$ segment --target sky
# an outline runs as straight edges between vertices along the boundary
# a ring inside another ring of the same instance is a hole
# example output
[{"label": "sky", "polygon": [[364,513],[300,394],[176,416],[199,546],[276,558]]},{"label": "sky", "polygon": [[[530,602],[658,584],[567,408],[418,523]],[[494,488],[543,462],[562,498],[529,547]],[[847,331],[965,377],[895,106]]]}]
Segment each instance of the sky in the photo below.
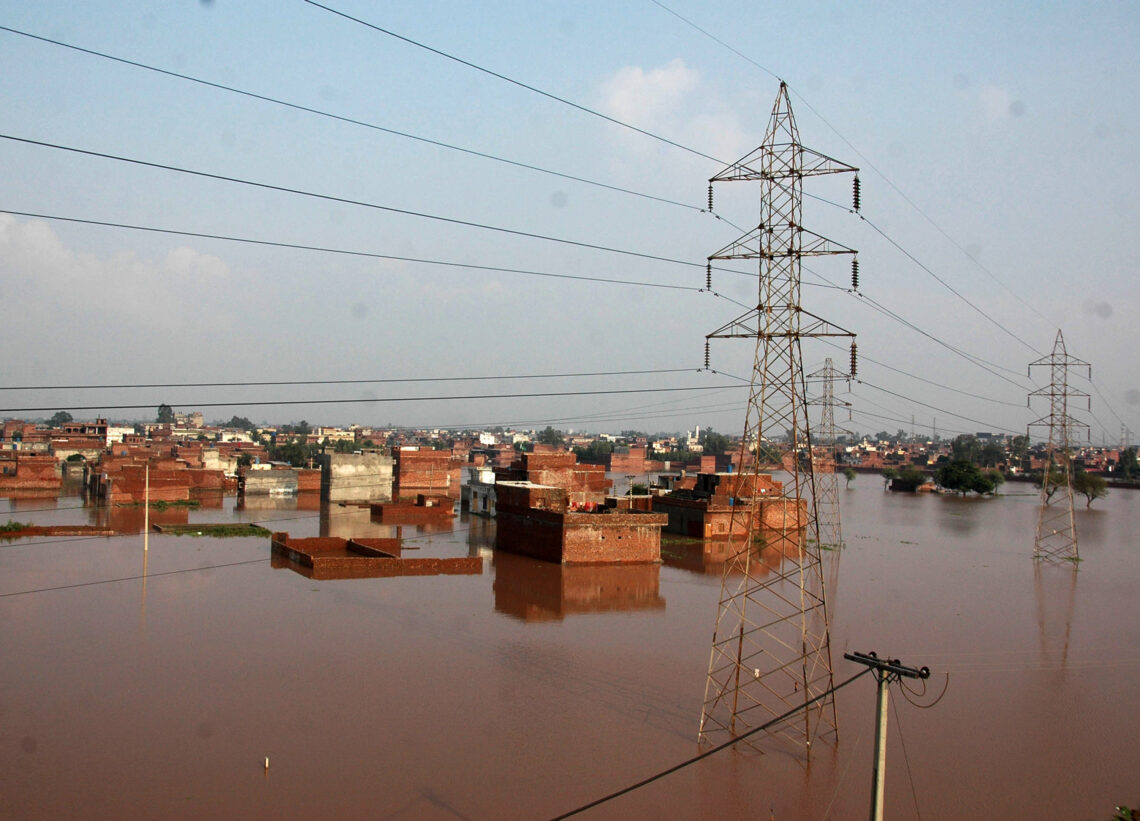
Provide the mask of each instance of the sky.
[{"label": "sky", "polygon": [[[857,334],[859,373],[836,384],[836,425],[856,432],[1021,433],[1049,407],[1028,393],[1049,386],[1049,368],[1027,366],[1051,353],[1059,329],[1070,355],[1092,366],[1071,371],[1072,411],[1096,444],[1119,444],[1124,427],[1140,433],[1140,342],[1137,223],[1140,16],[1131,2],[795,4],[634,0],[624,3],[386,3],[361,0],[179,0],[175,2],[0,0],[0,418],[46,418],[59,408],[78,418],[151,419],[161,402],[220,421],[237,414],[259,422],[622,431],[742,430],[754,349],[748,340],[714,340],[703,371],[705,336],[757,303],[755,269],[734,261],[705,289],[705,259],[758,222],[758,187],[720,184],[707,213],[707,179],[760,145],[781,80],[786,81],[803,144],[861,169],[862,214],[851,213],[849,175],[807,181],[805,226],[860,252],[860,294],[851,293],[848,258],[810,260],[803,273],[803,308]],[[806,340],[804,369],[847,368],[847,348]],[[193,174],[86,154],[79,150],[200,172]]]}]

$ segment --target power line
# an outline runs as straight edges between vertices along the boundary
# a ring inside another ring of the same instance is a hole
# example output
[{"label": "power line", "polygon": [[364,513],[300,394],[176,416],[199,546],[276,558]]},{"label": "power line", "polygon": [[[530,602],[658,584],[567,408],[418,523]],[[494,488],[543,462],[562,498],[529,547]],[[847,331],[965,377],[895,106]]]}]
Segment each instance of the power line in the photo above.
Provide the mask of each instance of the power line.
[{"label": "power line", "polygon": [[941,414],[944,414],[967,421],[1012,433],[1017,433],[1010,429],[995,425],[992,423],[979,420],[949,411],[943,408],[923,402],[893,391],[886,389],[857,378],[853,380],[858,384],[877,390],[908,402],[934,410]]},{"label": "power line", "polygon": [[607,121],[700,157],[724,165],[724,161],[654,133],[622,121],[591,108],[571,101],[509,77],[397,33],[312,0],[303,0],[308,4],[371,29],[483,73]]},{"label": "power line", "polygon": [[[702,292],[700,288],[661,283],[567,274],[421,258],[267,240],[156,227],[22,211],[0,208],[0,212],[25,217],[178,236],[215,240],[269,247],[273,247],[421,264],[549,278],[634,286],[692,292]],[[714,269],[745,276],[753,275],[729,269]],[[677,264],[689,264],[677,259]]]},{"label": "power line", "polygon": [[1004,333],[1020,343],[1035,354],[1040,355],[1039,351],[1019,336],[1015,334],[952,286],[930,268],[892,238],[865,216],[860,213],[859,218],[868,224],[872,229],[903,254],[921,269],[942,285],[955,296]]},{"label": "power line", "polygon": [[629,786],[555,817],[552,821],[560,821],[648,785],[675,772],[736,744],[787,719],[817,702],[832,695],[872,671],[868,668],[812,698],[806,700],[802,703],[765,723],[749,730],[704,752]]},{"label": "power line", "polygon": [[697,206],[570,174],[561,172],[401,131],[368,122],[207,80],[71,44],[58,40],[33,34],[6,26],[0,26],[0,30],[93,56],[269,103],[320,116],[446,149],[589,185],[704,213],[710,213]]},{"label": "power line", "polygon": [[115,389],[169,388],[227,387],[242,386],[284,386],[421,383],[512,380],[644,375],[695,372],[696,368],[673,368],[669,369],[656,369],[540,374],[434,377],[324,380],[263,381],[212,382],[186,383],[148,383],[130,384],[45,386],[41,385],[15,386],[0,386],[0,390],[84,390]]},{"label": "power line", "polygon": [[[872,162],[791,84],[787,84],[789,88],[794,89],[797,97],[841,140],[872,170],[912,208],[968,259],[1008,292],[1024,306],[1046,322],[1051,321],[1001,280],[956,240],[908,196],[879,168]],[[657,0],[650,0],[656,5],[704,35],[775,79],[782,80],[778,75],[698,25]],[[921,267],[926,267],[882,231],[872,224],[873,228]],[[1023,340],[1013,337],[1039,355],[1038,351]],[[998,323],[999,328],[1005,329]]]},{"label": "power line", "polygon": [[[404,402],[443,401],[458,401],[583,396],[716,390],[732,386],[716,385],[661,388],[637,388],[588,391],[538,392],[513,394],[443,395],[420,397],[399,397],[303,400],[235,401],[205,403],[197,402],[179,402],[173,404],[179,407],[197,407],[201,408],[243,406],[320,405],[329,404],[335,405]],[[141,404],[46,407],[0,408],[0,413],[21,413],[66,410],[88,411],[101,410],[136,410],[154,408],[154,403]]]},{"label": "power line", "polygon": [[444,223],[566,245],[690,267],[705,268],[705,264],[563,238],[422,212],[294,188],[149,161],[5,134],[0,134],[0,138],[14,142],[126,163],[263,189],[420,218]]},{"label": "power line", "polygon": [[109,579],[12,592],[0,593],[0,598],[80,588],[150,578],[211,570],[266,562],[267,558],[258,559],[201,567],[159,572]]}]

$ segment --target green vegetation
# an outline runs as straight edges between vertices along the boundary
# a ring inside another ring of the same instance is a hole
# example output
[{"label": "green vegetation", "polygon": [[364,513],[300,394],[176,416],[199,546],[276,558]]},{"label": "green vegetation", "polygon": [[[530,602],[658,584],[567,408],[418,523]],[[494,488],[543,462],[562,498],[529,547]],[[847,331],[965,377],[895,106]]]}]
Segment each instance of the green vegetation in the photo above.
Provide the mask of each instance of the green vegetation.
[{"label": "green vegetation", "polygon": [[49,418],[48,423],[51,427],[56,428],[61,427],[65,424],[73,421],[73,417],[68,411],[58,411]]},{"label": "green vegetation", "polygon": [[982,494],[993,493],[995,489],[995,484],[991,474],[984,474],[977,465],[970,461],[963,459],[956,459],[936,469],[934,476],[936,483],[942,488],[964,494],[971,492]]},{"label": "green vegetation", "polygon": [[222,427],[242,429],[248,431],[253,431],[256,427],[252,421],[245,417],[234,415],[228,422],[222,423]]},{"label": "green vegetation", "polygon": [[1127,481],[1140,478],[1140,466],[1137,459],[1137,447],[1133,446],[1126,449],[1122,452],[1120,462],[1115,472],[1117,476]]},{"label": "green vegetation", "polygon": [[548,425],[543,431],[539,432],[536,438],[538,443],[557,447],[563,445],[564,441],[564,437],[562,431],[554,429]]},{"label": "green vegetation", "polygon": [[[171,507],[184,507],[192,509],[196,509],[200,507],[201,503],[196,500],[183,500],[171,501],[159,500],[148,503],[150,508],[160,511],[164,511]],[[132,502],[134,503],[116,504],[115,507],[141,507],[147,504],[143,502]]]},{"label": "green vegetation", "polygon": [[1103,476],[1096,474],[1091,474],[1084,471],[1080,471],[1074,476],[1072,486],[1074,491],[1086,496],[1086,508],[1090,507],[1093,501],[1104,497],[1108,494],[1107,481]]},{"label": "green vegetation", "polygon": [[614,444],[602,439],[598,439],[585,446],[577,446],[572,449],[574,453],[578,456],[579,462],[590,464],[604,464],[606,456],[612,453],[614,449]]},{"label": "green vegetation", "polygon": [[703,447],[703,452],[707,454],[718,455],[723,455],[731,444],[727,436],[716,432],[709,428],[701,433],[701,440]]},{"label": "green vegetation", "polygon": [[234,523],[230,524],[192,524],[160,525],[160,533],[179,536],[188,535],[196,537],[203,536],[218,538],[249,537],[249,536],[266,537],[271,536],[271,531],[255,524],[245,523]]},{"label": "green vegetation", "polygon": [[85,457],[78,453],[73,453],[66,458],[65,462],[80,462],[85,461]]},{"label": "green vegetation", "polygon": [[905,492],[915,492],[922,485],[926,483],[928,479],[927,475],[912,465],[907,465],[896,471],[894,471],[895,475],[891,483],[891,489],[896,491]]},{"label": "green vegetation", "polygon": [[857,474],[855,470],[850,467],[846,467],[843,471],[843,475],[846,481],[846,486],[849,487],[851,482],[856,478]]},{"label": "green vegetation", "polygon": [[22,530],[34,526],[30,523],[23,523],[11,520],[9,520],[6,524],[0,525],[0,533],[8,533]]},{"label": "green vegetation", "polygon": [[164,403],[158,406],[156,417],[156,422],[160,424],[173,424],[175,420],[175,416],[173,408],[169,405]]},{"label": "green vegetation", "polygon": [[649,488],[647,484],[641,483],[633,483],[631,486],[631,495],[647,495],[649,492]]}]

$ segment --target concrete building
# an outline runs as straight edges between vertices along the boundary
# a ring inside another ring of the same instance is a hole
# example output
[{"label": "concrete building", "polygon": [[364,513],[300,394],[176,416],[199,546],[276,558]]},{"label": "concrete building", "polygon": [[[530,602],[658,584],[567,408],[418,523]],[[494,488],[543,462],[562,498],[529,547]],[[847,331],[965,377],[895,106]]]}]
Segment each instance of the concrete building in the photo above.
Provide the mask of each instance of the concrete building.
[{"label": "concrete building", "polygon": [[487,464],[477,465],[467,465],[468,479],[461,489],[461,505],[473,514],[491,517],[495,517],[495,488],[496,476],[493,468]]},{"label": "concrete building", "polygon": [[321,499],[330,502],[358,502],[389,501],[393,498],[394,460],[387,452],[367,450],[359,453],[323,453],[318,456],[321,472]]}]

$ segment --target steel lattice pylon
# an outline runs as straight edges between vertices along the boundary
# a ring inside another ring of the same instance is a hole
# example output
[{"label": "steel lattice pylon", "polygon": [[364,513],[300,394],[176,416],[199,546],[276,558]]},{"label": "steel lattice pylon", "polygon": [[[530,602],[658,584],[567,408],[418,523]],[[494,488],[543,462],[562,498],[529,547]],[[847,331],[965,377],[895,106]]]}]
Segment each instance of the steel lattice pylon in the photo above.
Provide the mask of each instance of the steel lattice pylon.
[{"label": "steel lattice pylon", "polygon": [[1067,354],[1062,334],[1058,329],[1052,354],[1030,363],[1030,375],[1034,366],[1049,366],[1051,375],[1049,386],[1030,393],[1030,402],[1034,396],[1048,396],[1050,403],[1049,415],[1028,424],[1027,434],[1035,427],[1048,427],[1047,453],[1044,466],[1034,550],[1034,558],[1050,562],[1079,561],[1078,541],[1075,523],[1072,481],[1071,446],[1074,430],[1081,428],[1088,430],[1088,426],[1069,415],[1069,399],[1075,397],[1088,398],[1088,394],[1068,387],[1069,368],[1086,368],[1091,379],[1091,365]]},{"label": "steel lattice pylon", "polygon": [[[820,546],[826,549],[840,550],[843,546],[840,509],[839,505],[835,455],[837,431],[834,420],[834,409],[835,405],[834,386],[836,379],[848,378],[847,374],[841,373],[834,368],[832,359],[827,357],[823,368],[807,375],[809,380],[820,380],[822,388],[820,396],[810,402],[821,407],[820,425],[813,435],[813,468],[815,475]],[[840,404],[849,405],[841,400]]]},{"label": "steel lattice pylon", "polygon": [[[809,705],[809,701],[830,691],[833,680],[814,473],[801,347],[802,338],[854,336],[801,309],[801,257],[856,252],[802,228],[802,178],[858,170],[801,146],[785,84],[781,84],[762,146],[710,179],[710,207],[713,182],[754,181],[761,185],[761,217],[758,227],[709,257],[713,259],[747,259],[759,261],[758,307],[706,336],[706,358],[709,339],[742,338],[755,340],[754,362],[741,449],[742,467],[755,449],[751,472],[740,475],[732,492],[736,504],[713,637],[699,732],[700,741],[722,741],[802,706],[792,719],[770,728],[809,750],[821,727],[836,728],[834,700],[828,697]],[[778,459],[789,473],[781,499],[760,494],[761,464]],[[787,443],[775,442],[786,433]]]}]

